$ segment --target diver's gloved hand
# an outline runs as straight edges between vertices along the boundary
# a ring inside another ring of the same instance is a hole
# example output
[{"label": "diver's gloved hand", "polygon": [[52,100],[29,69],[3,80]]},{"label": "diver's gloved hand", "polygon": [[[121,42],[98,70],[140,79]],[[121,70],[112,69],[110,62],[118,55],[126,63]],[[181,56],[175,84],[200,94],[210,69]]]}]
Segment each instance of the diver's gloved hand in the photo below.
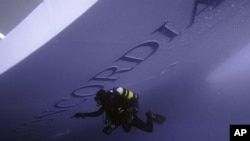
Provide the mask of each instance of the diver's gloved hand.
[{"label": "diver's gloved hand", "polygon": [[86,114],[84,113],[77,113],[72,117],[77,118],[85,118],[86,116]]}]

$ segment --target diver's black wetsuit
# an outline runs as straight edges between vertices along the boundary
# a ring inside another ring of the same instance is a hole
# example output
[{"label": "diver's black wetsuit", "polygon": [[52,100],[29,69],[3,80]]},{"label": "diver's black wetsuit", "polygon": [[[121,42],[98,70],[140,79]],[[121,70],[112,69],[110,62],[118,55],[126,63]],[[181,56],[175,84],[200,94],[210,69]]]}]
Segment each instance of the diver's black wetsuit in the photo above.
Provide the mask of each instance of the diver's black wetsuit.
[{"label": "diver's black wetsuit", "polygon": [[97,117],[105,113],[105,123],[106,125],[103,130],[104,133],[108,134],[112,133],[110,132],[105,131],[110,129],[113,130],[119,126],[121,125],[123,128],[125,132],[129,132],[131,130],[131,126],[134,126],[144,131],[148,132],[152,132],[153,130],[153,121],[151,116],[147,114],[147,121],[145,122],[138,117],[137,114],[137,110],[134,109],[134,107],[129,107],[133,104],[129,104],[121,95],[118,95],[114,93],[110,94],[109,95],[109,96],[105,102],[101,104],[101,106],[98,111],[87,113],[79,113],[80,117]]}]

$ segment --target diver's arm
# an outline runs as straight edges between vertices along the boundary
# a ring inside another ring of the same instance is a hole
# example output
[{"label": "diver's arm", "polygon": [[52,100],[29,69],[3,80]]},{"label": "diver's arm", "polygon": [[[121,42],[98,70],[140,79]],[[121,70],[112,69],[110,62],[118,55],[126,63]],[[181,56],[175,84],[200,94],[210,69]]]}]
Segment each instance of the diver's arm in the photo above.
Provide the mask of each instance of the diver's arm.
[{"label": "diver's arm", "polygon": [[85,117],[97,117],[104,113],[104,109],[102,106],[100,109],[94,112],[84,113]]},{"label": "diver's arm", "polygon": [[77,113],[72,117],[79,118],[92,117],[97,117],[101,115],[104,111],[104,109],[102,106],[100,109],[94,112],[84,113]]}]

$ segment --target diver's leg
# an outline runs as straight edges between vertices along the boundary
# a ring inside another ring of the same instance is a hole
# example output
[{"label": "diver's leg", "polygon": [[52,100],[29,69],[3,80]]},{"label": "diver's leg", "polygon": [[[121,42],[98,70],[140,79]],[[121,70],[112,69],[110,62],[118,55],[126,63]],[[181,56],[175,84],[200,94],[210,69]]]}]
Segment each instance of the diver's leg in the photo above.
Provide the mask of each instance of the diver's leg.
[{"label": "diver's leg", "polygon": [[134,118],[131,124],[136,127],[147,132],[153,132],[153,121],[151,116],[147,116],[147,122],[145,122],[136,116],[134,116]]}]

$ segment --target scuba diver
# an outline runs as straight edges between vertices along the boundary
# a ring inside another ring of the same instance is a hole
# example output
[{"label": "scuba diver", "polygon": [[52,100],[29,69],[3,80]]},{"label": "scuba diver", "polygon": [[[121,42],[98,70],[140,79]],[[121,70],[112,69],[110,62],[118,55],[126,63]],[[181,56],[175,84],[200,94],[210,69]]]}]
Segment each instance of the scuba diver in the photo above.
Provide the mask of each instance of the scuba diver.
[{"label": "scuba diver", "polygon": [[134,126],[144,131],[149,132],[153,132],[153,121],[154,121],[159,124],[161,124],[164,122],[165,118],[164,116],[158,114],[154,114],[150,111],[145,113],[147,118],[147,121],[145,122],[138,117],[137,114],[139,106],[138,102],[139,98],[137,94],[129,90],[122,87],[117,87],[119,88],[114,88],[110,90],[106,91],[102,89],[97,92],[95,98],[96,103],[97,102],[98,106],[102,106],[97,111],[88,113],[77,113],[72,117],[76,118],[95,117],[102,115],[103,115],[104,122],[104,126],[103,131],[105,134],[109,134],[115,129],[121,125],[125,132],[129,132],[130,131],[132,126]]}]

